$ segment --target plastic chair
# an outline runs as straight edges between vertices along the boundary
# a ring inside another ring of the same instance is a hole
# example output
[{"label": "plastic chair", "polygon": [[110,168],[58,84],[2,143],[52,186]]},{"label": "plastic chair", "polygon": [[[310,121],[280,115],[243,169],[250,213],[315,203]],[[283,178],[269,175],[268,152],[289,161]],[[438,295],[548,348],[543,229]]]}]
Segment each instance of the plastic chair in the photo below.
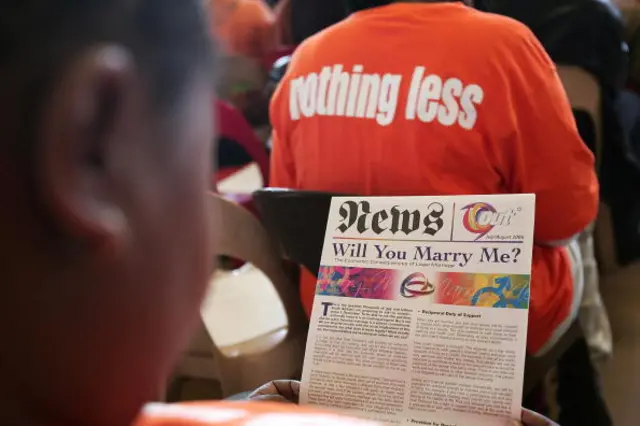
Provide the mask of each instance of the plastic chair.
[{"label": "plastic chair", "polygon": [[596,152],[597,168],[599,169],[602,158],[602,128],[601,105],[601,91],[598,83],[594,76],[578,67],[572,66],[566,66],[558,65],[557,70],[572,107],[575,110],[587,112],[591,118],[595,129],[596,139]]},{"label": "plastic chair", "polygon": [[[287,328],[223,350],[213,345],[214,356],[224,396],[228,396],[253,389],[271,380],[278,379],[299,378],[302,369],[308,326],[308,321],[302,309],[293,276],[286,272],[280,252],[258,220],[244,208],[217,195],[209,194],[210,207],[218,213],[214,237],[217,245],[217,254],[244,260],[263,272],[273,284],[284,306],[288,323]],[[205,328],[210,331],[214,313],[206,312],[206,305],[201,313]]]},{"label": "plastic chair", "polygon": [[[261,215],[263,223],[274,239],[280,243],[287,258],[307,268],[313,273],[317,274],[319,269],[326,226],[332,197],[346,194],[266,188],[253,193],[256,206]],[[548,353],[540,357],[527,357],[525,368],[524,395],[527,396],[534,388],[555,365],[560,356],[579,338],[582,332],[578,324],[574,323],[561,339]]]},{"label": "plastic chair", "polygon": [[[586,112],[591,118],[595,131],[595,144],[596,166],[598,172],[602,163],[603,141],[601,107],[601,91],[597,80],[589,73],[578,67],[559,65],[558,72],[572,107],[576,111]],[[619,269],[619,264],[617,259],[615,238],[610,210],[606,204],[600,203],[599,213],[595,225],[594,237],[599,267],[603,273],[611,273]]]},{"label": "plastic chair", "polygon": [[169,402],[180,402],[183,398],[183,392],[185,385],[192,381],[202,383],[214,394],[217,390],[219,379],[218,367],[213,357],[212,350],[213,343],[211,338],[202,324],[193,337],[188,348],[182,356],[174,370],[166,388],[161,391],[162,395],[160,399]]}]

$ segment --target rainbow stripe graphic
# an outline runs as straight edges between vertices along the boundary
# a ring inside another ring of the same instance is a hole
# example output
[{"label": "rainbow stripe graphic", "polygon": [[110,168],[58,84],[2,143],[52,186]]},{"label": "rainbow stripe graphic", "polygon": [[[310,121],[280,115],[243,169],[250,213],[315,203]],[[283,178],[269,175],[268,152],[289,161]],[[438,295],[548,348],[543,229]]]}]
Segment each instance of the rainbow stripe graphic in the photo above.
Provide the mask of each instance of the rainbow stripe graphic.
[{"label": "rainbow stripe graphic", "polygon": [[349,267],[321,266],[316,289],[316,295],[383,300],[398,300],[419,299],[428,296],[426,303],[450,305],[521,309],[527,309],[529,305],[530,291],[530,275],[486,274],[447,272],[415,272],[398,270]]}]

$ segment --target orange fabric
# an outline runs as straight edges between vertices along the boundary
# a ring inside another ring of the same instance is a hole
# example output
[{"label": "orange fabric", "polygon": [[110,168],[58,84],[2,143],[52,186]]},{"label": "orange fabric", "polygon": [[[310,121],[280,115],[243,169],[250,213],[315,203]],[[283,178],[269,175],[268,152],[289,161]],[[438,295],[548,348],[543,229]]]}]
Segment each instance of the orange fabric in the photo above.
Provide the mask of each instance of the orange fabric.
[{"label": "orange fabric", "polygon": [[[583,230],[597,215],[598,185],[594,170],[594,157],[579,138],[572,113],[554,65],[532,33],[525,26],[505,17],[479,12],[458,3],[398,3],[359,12],[304,42],[295,52],[287,74],[273,97],[270,114],[274,130],[271,175],[271,186],[370,195],[430,195],[536,193],[536,242],[566,240]],[[562,248],[534,248],[528,350],[536,352],[550,337],[555,328],[569,315],[573,286],[569,262]]]},{"label": "orange fabric", "polygon": [[242,55],[259,58],[273,50],[277,47],[275,16],[269,7],[261,0],[209,0],[212,16],[211,20],[214,34],[224,50],[229,54]]},{"label": "orange fabric", "polygon": [[377,426],[378,423],[350,418],[331,414],[323,413],[313,409],[301,407],[292,404],[253,402],[218,402],[216,403],[200,403],[173,405],[159,404],[151,404],[145,407],[140,417],[132,426],[186,426],[209,425],[238,426],[319,426],[323,425],[342,426]]}]

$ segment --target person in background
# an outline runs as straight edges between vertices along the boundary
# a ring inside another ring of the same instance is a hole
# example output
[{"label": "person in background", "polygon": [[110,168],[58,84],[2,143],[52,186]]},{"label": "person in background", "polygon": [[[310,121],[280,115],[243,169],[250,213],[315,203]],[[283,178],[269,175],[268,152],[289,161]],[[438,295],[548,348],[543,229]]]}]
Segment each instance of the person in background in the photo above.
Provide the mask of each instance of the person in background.
[{"label": "person in background", "polygon": [[210,4],[209,9],[212,13],[213,33],[216,37],[224,54],[245,56],[259,60],[264,56],[276,49],[278,45],[274,13],[263,0],[208,0]]},{"label": "person in background", "polygon": [[[484,0],[486,10],[515,18],[529,26],[555,62],[559,64],[579,67],[593,75],[600,85],[600,101],[602,143],[598,159],[602,201],[606,204],[616,225],[614,231],[616,262],[623,266],[628,265],[640,260],[640,198],[636,197],[640,187],[640,166],[635,162],[628,142],[629,134],[621,121],[620,112],[626,109],[619,96],[624,87],[629,69],[629,59],[625,23],[617,6],[623,3],[610,0]],[[605,330],[607,326],[599,326],[600,332],[589,333],[589,345],[594,358],[599,361],[611,354],[611,338]],[[595,126],[584,112],[578,110],[575,115],[584,141],[595,151]],[[589,322],[597,327],[604,322],[594,315],[595,320]],[[592,327],[585,323],[587,329]]]},{"label": "person in background", "polygon": [[[267,81],[267,73],[262,63],[263,59],[277,48],[275,17],[270,7],[261,0],[207,0],[212,32],[216,38],[221,51],[221,58],[216,76],[216,90],[219,98],[229,103],[241,113],[251,127],[258,128],[268,123],[268,102],[262,95],[263,89]],[[222,168],[239,166],[251,162],[252,158],[237,141],[226,138],[218,138],[218,158]]]},{"label": "person in background", "polygon": [[[461,2],[441,1],[347,0],[352,16],[304,41],[296,50],[287,71],[272,100],[270,113],[273,127],[270,186],[365,195],[436,195],[536,193],[536,220],[528,344],[529,354],[542,354],[549,350],[575,320],[582,293],[581,259],[575,238],[595,219],[598,203],[598,186],[592,154],[580,139],[569,104],[553,63],[529,29],[514,20],[474,10]],[[311,311],[316,278],[307,273],[300,284],[304,306]]]},{"label": "person in background", "polygon": [[[0,65],[3,77],[0,81],[0,133],[0,190],[9,202],[0,209],[0,268],[3,277],[0,304],[0,339],[4,344],[0,357],[0,425],[124,426],[221,425],[378,425],[292,405],[262,402],[177,405],[151,404],[196,327],[215,249],[209,238],[217,225],[216,212],[209,210],[205,194],[209,181],[212,132],[211,113],[213,57],[201,0],[20,0],[0,0]],[[297,402],[297,383],[278,381],[251,394],[251,399]],[[531,413],[522,413],[527,425],[551,424]]]},{"label": "person in background", "polygon": [[[607,0],[539,0],[534,2],[523,0],[485,0],[482,6],[485,10],[514,18],[527,25],[540,41],[554,62],[560,65],[579,67],[593,76],[600,85],[600,123],[593,123],[594,118],[586,111],[575,110],[574,115],[584,142],[597,156],[602,199],[610,205],[615,199],[624,198],[624,206],[637,203],[634,196],[639,180],[631,178],[634,168],[629,165],[618,109],[615,106],[625,79],[628,62],[623,21],[617,8]],[[612,423],[599,389],[596,367],[600,366],[611,357],[613,348],[612,334],[607,313],[600,294],[598,266],[596,262],[592,229],[588,229],[579,238],[584,270],[585,289],[578,317],[586,338],[577,342],[565,353],[558,364],[559,387],[558,396],[561,413],[560,422],[567,426],[586,424],[608,426]],[[602,129],[602,140],[596,143],[597,125]],[[633,212],[634,208],[623,208],[626,214]],[[632,231],[624,235],[633,235]]]}]

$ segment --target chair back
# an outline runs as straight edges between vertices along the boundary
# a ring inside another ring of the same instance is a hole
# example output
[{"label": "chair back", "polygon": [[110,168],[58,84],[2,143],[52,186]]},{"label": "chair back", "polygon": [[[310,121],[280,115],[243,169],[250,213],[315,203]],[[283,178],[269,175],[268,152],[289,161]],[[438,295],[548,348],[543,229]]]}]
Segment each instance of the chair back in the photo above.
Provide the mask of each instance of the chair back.
[{"label": "chair back", "polygon": [[[286,330],[236,346],[232,354],[213,345],[215,358],[224,395],[227,396],[253,389],[271,380],[279,379],[296,378],[301,372],[308,327],[308,322],[301,305],[296,287],[291,276],[285,270],[280,252],[256,217],[241,206],[212,193],[208,196],[211,207],[216,214],[215,232],[213,236],[217,249],[217,255],[224,255],[243,260],[252,265],[266,275],[273,285],[285,309],[288,325]],[[215,312],[208,312],[206,301],[202,310],[202,319],[205,327],[210,333],[213,328],[211,324],[216,321]]]},{"label": "chair back", "polygon": [[346,194],[267,188],[254,192],[254,202],[260,214],[263,223],[270,234],[281,245],[285,255],[289,260],[304,266],[312,273],[317,275],[319,269],[327,221],[332,197]]},{"label": "chair back", "polygon": [[601,92],[600,87],[595,77],[581,68],[574,66],[561,66],[557,66],[559,75],[572,107],[575,110],[586,112],[591,118],[595,129],[596,139],[596,146],[595,152],[598,171],[602,158],[602,125],[601,102]]},{"label": "chair back", "polygon": [[[210,336],[204,327],[200,326],[193,337],[187,349],[181,356],[173,370],[172,374],[167,383],[163,384],[160,394],[159,400],[165,402],[178,402],[185,399],[184,391],[186,386],[190,383],[197,383],[207,388],[207,396],[214,398],[220,397],[218,385],[219,381],[219,376],[218,367],[212,353],[212,349],[213,342]],[[198,399],[204,397],[199,394]]]},{"label": "chair back", "polygon": [[[579,67],[571,66],[558,66],[558,72],[572,107],[575,110],[588,113],[594,126],[595,132],[595,146],[596,168],[599,172],[602,163],[603,143],[601,103],[601,91],[597,80],[589,73]],[[597,258],[600,269],[605,273],[612,273],[619,268],[616,251],[615,237],[610,209],[604,203],[600,203],[600,209],[596,221],[594,234]]]}]

